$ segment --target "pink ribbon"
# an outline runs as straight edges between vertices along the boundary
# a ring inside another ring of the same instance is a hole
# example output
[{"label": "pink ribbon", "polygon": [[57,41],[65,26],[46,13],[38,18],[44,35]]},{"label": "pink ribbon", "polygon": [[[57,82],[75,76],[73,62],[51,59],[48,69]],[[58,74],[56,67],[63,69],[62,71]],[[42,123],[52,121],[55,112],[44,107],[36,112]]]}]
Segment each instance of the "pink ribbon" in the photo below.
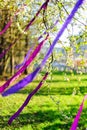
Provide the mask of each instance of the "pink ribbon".
[{"label": "pink ribbon", "polygon": [[70,130],[76,130],[78,125],[79,120],[83,109],[84,103],[84,102],[87,98],[87,95],[85,95],[83,100],[81,104],[77,114],[71,126]]},{"label": "pink ribbon", "polygon": [[0,36],[1,35],[6,32],[9,27],[11,26],[12,20],[10,20],[6,25],[2,31],[0,32]]}]

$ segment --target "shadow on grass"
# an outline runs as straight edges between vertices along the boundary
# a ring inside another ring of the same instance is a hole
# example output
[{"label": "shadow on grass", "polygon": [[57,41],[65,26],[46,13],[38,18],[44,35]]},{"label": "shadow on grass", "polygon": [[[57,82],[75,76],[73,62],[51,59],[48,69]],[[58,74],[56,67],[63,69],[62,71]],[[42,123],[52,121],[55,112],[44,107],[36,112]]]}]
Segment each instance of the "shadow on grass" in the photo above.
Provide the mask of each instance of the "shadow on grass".
[{"label": "shadow on grass", "polygon": [[[69,81],[65,80],[64,81],[64,77],[60,79],[52,79],[51,83],[62,83],[60,82],[64,83],[62,82],[66,83]],[[78,77],[74,79],[70,78],[70,82],[73,83],[74,82],[78,82]],[[39,83],[40,81],[41,80],[37,80],[33,81],[33,83]],[[80,80],[83,81],[87,82],[87,78],[85,78],[83,79]],[[50,83],[50,80],[45,81],[49,83]]]},{"label": "shadow on grass", "polygon": [[[42,111],[42,108],[41,111],[37,111],[33,113],[29,113],[21,114],[20,115],[12,124],[10,127],[7,123],[7,122],[10,116],[11,115],[4,116],[0,116],[0,128],[1,128],[0,130],[13,130],[17,128],[18,130],[24,126],[31,125],[33,130],[40,130],[39,126],[40,124],[44,124],[43,128],[40,129],[43,130],[69,130],[72,122],[78,110],[79,106],[75,105],[69,105],[66,110],[62,111],[60,110],[59,112],[58,110],[54,111],[53,109],[49,110]],[[78,130],[85,130],[86,128],[87,121],[86,119],[87,115],[87,111],[86,108],[83,112],[82,116],[81,114],[81,119],[79,123],[79,125],[80,129]]]},{"label": "shadow on grass", "polygon": [[7,129],[8,127],[11,128],[19,128],[26,125],[31,124],[32,124],[32,127],[35,128],[36,126],[36,129],[38,125],[45,122],[54,122],[56,120],[58,120],[56,119],[60,116],[59,115],[56,111],[50,110],[48,111],[39,111],[35,113],[31,114],[33,113],[20,114],[19,118],[13,122],[11,126],[8,126],[7,121],[8,120],[10,116],[9,115],[7,116],[3,116],[5,117],[0,116],[0,128],[5,129],[3,128]]},{"label": "shadow on grass", "polygon": [[[43,96],[52,95],[71,95],[75,90],[77,95],[78,94],[78,90],[82,96],[83,95],[86,93],[87,93],[87,87],[83,86],[77,87],[78,88],[72,87],[67,87],[65,88],[61,87],[57,87],[53,86],[55,87],[51,89],[45,87],[40,89],[35,95],[39,96],[40,95],[45,95]],[[28,88],[30,87],[27,88],[29,89],[26,88],[16,93],[19,94],[27,94],[31,92],[33,90]]]}]

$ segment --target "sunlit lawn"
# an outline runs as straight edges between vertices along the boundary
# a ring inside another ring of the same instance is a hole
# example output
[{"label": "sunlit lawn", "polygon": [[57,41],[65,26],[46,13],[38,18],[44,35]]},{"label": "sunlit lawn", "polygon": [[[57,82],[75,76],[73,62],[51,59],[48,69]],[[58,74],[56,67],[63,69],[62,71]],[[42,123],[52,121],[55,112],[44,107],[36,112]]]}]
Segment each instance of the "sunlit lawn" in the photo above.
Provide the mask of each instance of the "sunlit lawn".
[{"label": "sunlit lawn", "polygon": [[[19,92],[13,95],[3,98],[0,95],[0,130],[69,130],[72,122],[78,110],[80,103],[81,103],[84,96],[87,92],[87,77],[85,73],[85,75],[75,74],[76,75],[71,74],[59,73],[54,73],[51,81],[49,78],[51,77],[48,77],[48,82],[45,83],[37,94],[33,96],[33,97],[27,107],[25,107],[25,108],[17,119],[13,122],[11,126],[10,127],[7,123],[9,118],[12,114],[18,110],[18,109],[22,104],[26,98],[29,92],[38,84],[38,80],[36,80],[31,84]],[[78,130],[86,130],[87,126],[87,102],[85,102],[84,108],[79,122],[79,126]]]}]

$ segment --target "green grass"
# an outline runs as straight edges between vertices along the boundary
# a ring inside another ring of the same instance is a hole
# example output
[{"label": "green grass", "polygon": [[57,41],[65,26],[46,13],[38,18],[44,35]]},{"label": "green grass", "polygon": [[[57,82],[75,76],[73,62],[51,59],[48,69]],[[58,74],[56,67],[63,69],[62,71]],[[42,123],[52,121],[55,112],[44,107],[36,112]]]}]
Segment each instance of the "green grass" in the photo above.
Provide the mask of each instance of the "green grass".
[{"label": "green grass", "polygon": [[[57,72],[53,74],[53,77],[51,81],[49,76],[47,81],[42,87],[36,95],[35,94],[26,108],[25,106],[25,108],[17,119],[13,121],[12,125],[10,127],[7,123],[9,118],[12,114],[18,110],[18,109],[22,104],[26,98],[28,94],[29,93],[37,86],[38,82],[41,78],[36,80],[25,88],[19,92],[15,94],[4,98],[0,96],[0,130],[69,130],[72,122],[76,114],[84,96],[87,92],[87,78],[86,74],[82,75],[78,74],[60,73]],[[86,130],[87,126],[87,102],[85,102],[84,108],[80,119],[78,127],[79,127],[78,130]]]}]

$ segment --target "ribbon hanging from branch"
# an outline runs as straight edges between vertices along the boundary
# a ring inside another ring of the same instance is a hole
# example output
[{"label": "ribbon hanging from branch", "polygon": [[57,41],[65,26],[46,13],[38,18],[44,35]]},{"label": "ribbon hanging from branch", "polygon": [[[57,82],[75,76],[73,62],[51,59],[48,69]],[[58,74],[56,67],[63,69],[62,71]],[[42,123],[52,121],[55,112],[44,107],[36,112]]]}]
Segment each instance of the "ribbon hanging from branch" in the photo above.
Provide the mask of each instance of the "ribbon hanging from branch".
[{"label": "ribbon hanging from branch", "polygon": [[19,77],[22,73],[22,72],[26,71],[25,70],[34,59],[40,51],[42,47],[42,46],[48,38],[49,35],[47,35],[45,39],[38,45],[32,53],[28,60],[25,62],[24,66],[17,71],[16,74],[13,75],[5,84],[0,87],[0,93],[4,92],[5,89],[9,86],[12,81]]},{"label": "ribbon hanging from branch", "polygon": [[[13,21],[13,20],[12,16],[9,22],[8,20],[8,22],[0,33],[0,35],[4,34],[11,25]],[[20,11],[23,11],[24,7],[26,7],[25,3],[20,9],[16,11],[13,17],[17,16]]]},{"label": "ribbon hanging from branch", "polygon": [[6,32],[9,27],[11,26],[12,22],[12,20],[10,20],[6,25],[2,31],[0,32],[0,36],[1,35]]},{"label": "ribbon hanging from branch", "polygon": [[[32,48],[31,48],[26,55],[24,59],[23,63],[19,64],[20,65],[15,66],[15,69],[19,69],[22,65],[23,66],[29,56],[29,55],[32,50]],[[52,29],[57,25],[58,21],[57,19],[56,21],[49,29],[51,30]],[[41,36],[39,36],[38,41],[44,36],[42,35],[48,34],[47,30],[46,32],[45,30]]]},{"label": "ribbon hanging from branch", "polygon": [[[31,19],[31,20],[28,24],[24,30],[24,32],[26,32],[35,20],[37,16],[38,16],[42,9],[46,9],[48,4],[49,0],[46,0],[46,2],[44,2],[38,11],[33,19]],[[12,44],[5,50],[0,54],[0,58],[4,58],[3,57],[9,50],[16,42],[13,44]],[[15,14],[15,17],[19,12],[18,10]],[[17,39],[16,40],[16,41],[20,39],[19,38]]]},{"label": "ribbon hanging from branch", "polygon": [[27,97],[24,103],[23,104],[13,116],[9,119],[8,124],[10,125],[14,119],[18,117],[18,116],[24,108],[25,107],[26,107],[33,95],[35,95],[38,90],[40,89],[43,84],[43,81],[45,81],[48,75],[48,72],[47,72],[41,81],[38,85]]},{"label": "ribbon hanging from branch", "polygon": [[[22,88],[23,88],[23,86],[24,85],[25,88],[26,83],[24,84],[22,85],[22,83],[24,83],[24,81],[29,79],[29,82],[33,81],[32,80],[32,78],[28,78],[30,77],[34,76],[33,77],[34,77],[33,79],[35,78],[35,77],[38,73],[44,65],[51,54],[54,48],[54,47],[63,33],[66,28],[71,21],[78,9],[80,7],[84,0],[78,0],[71,12],[69,16],[68,17],[60,30],[57,35],[50,47],[47,53],[41,63],[40,67],[37,67],[35,71],[34,70],[35,74],[34,72],[35,75],[33,76],[33,75],[33,73],[32,73],[26,77],[26,78],[23,79],[18,83],[13,86],[4,93],[3,92],[2,96],[10,95],[8,94],[14,93],[18,91]],[[2,88],[4,87],[3,85]],[[30,75],[32,74],[32,76]],[[11,89],[12,87],[12,91]]]},{"label": "ribbon hanging from branch", "polygon": [[[21,38],[16,39],[18,38],[16,38],[13,43],[9,45],[9,46],[5,51],[4,49],[0,55],[0,59],[3,58],[3,57],[10,49],[17,41],[18,40]],[[13,20],[12,16],[11,19],[4,28],[1,32],[1,36],[4,32],[8,31],[7,30],[11,25],[13,21]],[[27,5],[24,5],[24,6],[15,12],[14,17],[18,15],[21,10],[23,11],[23,8]],[[19,35],[20,37],[22,36],[20,35]]]},{"label": "ribbon hanging from branch", "polygon": [[36,75],[40,69],[40,67],[36,68],[38,69],[34,69],[36,70],[30,74],[22,80],[21,80],[16,84],[14,85],[3,93],[2,92],[2,96],[7,96],[13,94],[17,92],[21,89],[25,87],[23,86],[25,86],[31,82],[32,82]]},{"label": "ribbon hanging from branch", "polygon": [[28,24],[25,29],[26,32],[35,20],[37,16],[38,18],[38,16],[40,13],[42,9],[46,10],[49,0],[46,0],[42,5],[36,14],[31,20]]}]

